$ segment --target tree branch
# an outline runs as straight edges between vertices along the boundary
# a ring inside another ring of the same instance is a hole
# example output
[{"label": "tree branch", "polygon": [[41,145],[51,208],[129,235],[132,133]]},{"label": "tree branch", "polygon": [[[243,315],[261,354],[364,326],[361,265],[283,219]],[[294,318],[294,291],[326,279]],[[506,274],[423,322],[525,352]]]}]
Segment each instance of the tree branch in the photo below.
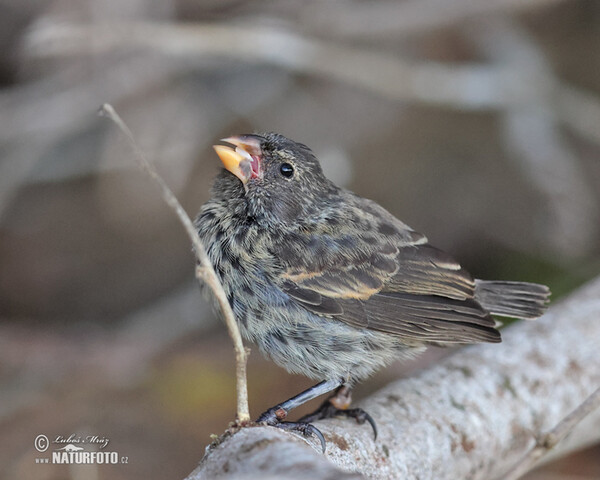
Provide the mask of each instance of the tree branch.
[{"label": "tree branch", "polygon": [[[594,142],[599,142],[598,130],[587,120],[597,118],[600,104],[596,95],[573,87],[557,78],[550,69],[542,72],[528,68],[525,75],[521,69],[501,64],[470,63],[454,64],[424,60],[411,61],[378,50],[346,44],[338,39],[331,41],[318,40],[293,30],[264,25],[258,30],[245,30],[242,36],[240,24],[200,23],[184,25],[136,22],[90,25],[56,22],[50,18],[33,27],[25,43],[25,54],[32,59],[46,59],[59,56],[99,54],[137,46],[165,55],[174,63],[199,65],[202,60],[213,66],[216,58],[248,63],[264,63],[307,74],[329,78],[362,88],[388,99],[470,111],[531,109],[550,111],[577,133]],[[29,130],[34,118],[21,128],[9,122],[0,133],[0,137]],[[559,2],[565,0],[529,0],[529,7]],[[487,4],[460,0],[464,7],[480,5],[485,9]],[[514,7],[523,0],[504,0],[505,7]],[[438,0],[434,0],[429,11],[439,10]],[[405,16],[395,15],[394,21]],[[361,17],[363,24],[372,26]]]},{"label": "tree branch", "polygon": [[[600,372],[596,367],[600,362],[600,277],[552,308],[536,322],[520,322],[503,331],[504,342],[499,345],[478,345],[465,348],[418,376],[397,381],[365,400],[362,405],[376,420],[380,429],[378,441],[373,441],[370,429],[342,419],[314,422],[327,438],[327,455],[320,454],[316,442],[268,427],[244,428],[209,448],[200,465],[187,479],[226,478],[240,474],[285,477],[333,478],[346,472],[356,472],[370,477],[385,478],[488,479],[501,475],[517,463],[541,432],[548,431],[583,402],[600,384]],[[600,411],[595,411],[553,450],[553,454],[564,453],[600,440]]]},{"label": "tree branch", "polygon": [[303,25],[307,25],[320,32],[325,31],[330,35],[357,40],[367,39],[371,40],[397,38],[410,35],[423,34],[436,29],[460,26],[464,22],[469,20],[476,21],[498,15],[517,14],[532,10],[545,8],[566,0],[497,0],[493,1],[467,0],[418,0],[362,2],[340,1],[317,2],[303,13]]},{"label": "tree branch", "polygon": [[531,469],[540,459],[554,448],[563,439],[585,418],[600,407],[600,388],[599,388],[570,414],[551,430],[537,439],[536,444],[520,462],[508,472],[500,478],[504,480],[517,480]]},{"label": "tree branch", "polygon": [[237,397],[237,422],[242,424],[250,421],[248,402],[246,370],[247,356],[236,321],[225,292],[222,287],[203,245],[191,220],[171,190],[156,170],[148,161],[134,139],[132,133],[110,104],[104,104],[98,112],[114,121],[127,138],[133,149],[139,166],[147,174],[156,182],[160,189],[163,198],[176,214],[193,244],[193,248],[199,263],[196,269],[196,277],[207,284],[215,296],[218,302],[231,338],[234,345],[236,363]]},{"label": "tree branch", "polygon": [[[167,56],[171,62],[178,61],[186,63],[226,59],[247,64],[269,64],[293,71],[332,79],[363,88],[391,100],[414,102],[474,111],[493,109],[516,108],[539,103],[540,87],[530,77],[522,78],[517,71],[503,66],[472,63],[456,65],[432,61],[412,61],[374,49],[347,45],[341,42],[322,41],[288,29],[264,26],[259,29],[242,31],[240,25],[200,23],[184,25],[144,22],[91,25],[46,22],[34,29],[27,40],[26,51],[30,59],[48,59],[57,56],[100,54],[119,50],[125,44],[131,47],[141,47]],[[554,92],[543,92],[548,98]]]}]

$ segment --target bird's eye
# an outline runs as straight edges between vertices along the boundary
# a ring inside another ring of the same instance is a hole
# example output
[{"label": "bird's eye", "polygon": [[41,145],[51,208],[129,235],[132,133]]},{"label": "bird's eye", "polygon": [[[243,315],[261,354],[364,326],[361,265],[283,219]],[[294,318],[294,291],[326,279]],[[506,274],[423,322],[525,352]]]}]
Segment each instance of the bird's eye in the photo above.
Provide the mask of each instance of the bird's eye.
[{"label": "bird's eye", "polygon": [[294,169],[292,165],[288,163],[282,163],[280,167],[280,172],[283,176],[287,178],[291,178],[292,177],[294,173]]}]

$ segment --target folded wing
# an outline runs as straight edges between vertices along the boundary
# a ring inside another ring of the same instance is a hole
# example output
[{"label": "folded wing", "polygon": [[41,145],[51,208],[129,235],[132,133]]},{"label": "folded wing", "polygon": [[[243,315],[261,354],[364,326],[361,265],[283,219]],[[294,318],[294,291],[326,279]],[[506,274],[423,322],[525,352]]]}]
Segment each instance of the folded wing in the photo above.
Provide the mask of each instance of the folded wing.
[{"label": "folded wing", "polygon": [[373,233],[373,229],[368,229],[366,234],[326,234],[300,235],[281,251],[276,252],[284,266],[284,272],[281,278],[281,288],[300,305],[312,312],[355,327],[384,332],[407,339],[435,343],[447,343],[500,342],[500,334],[494,327],[495,322],[490,315],[475,299],[475,281],[448,254],[428,244],[425,236],[411,231],[400,231],[397,236],[391,231]]}]

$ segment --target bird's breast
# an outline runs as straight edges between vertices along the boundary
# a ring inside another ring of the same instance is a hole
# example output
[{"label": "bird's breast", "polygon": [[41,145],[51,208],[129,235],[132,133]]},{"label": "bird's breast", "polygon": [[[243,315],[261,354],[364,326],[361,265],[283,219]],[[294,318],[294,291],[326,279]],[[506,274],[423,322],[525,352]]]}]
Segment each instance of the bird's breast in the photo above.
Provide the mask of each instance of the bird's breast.
[{"label": "bird's breast", "polygon": [[270,305],[284,302],[284,293],[274,286],[273,279],[275,266],[272,256],[268,251],[266,233],[244,219],[237,219],[225,216],[216,215],[209,209],[208,212],[201,212],[196,222],[200,237],[206,249],[208,256],[223,287],[243,334],[247,338],[254,338],[256,327],[263,321],[265,309]]}]

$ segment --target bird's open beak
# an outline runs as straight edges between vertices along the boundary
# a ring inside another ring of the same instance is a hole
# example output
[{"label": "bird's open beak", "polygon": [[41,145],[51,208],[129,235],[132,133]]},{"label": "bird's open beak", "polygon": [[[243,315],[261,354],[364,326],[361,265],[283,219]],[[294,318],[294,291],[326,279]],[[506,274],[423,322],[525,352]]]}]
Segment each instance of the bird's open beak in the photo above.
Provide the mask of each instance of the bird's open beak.
[{"label": "bird's open beak", "polygon": [[262,177],[262,153],[259,137],[252,135],[243,135],[228,137],[220,140],[236,147],[222,145],[213,145],[213,147],[226,169],[238,177],[244,185],[252,178]]}]

